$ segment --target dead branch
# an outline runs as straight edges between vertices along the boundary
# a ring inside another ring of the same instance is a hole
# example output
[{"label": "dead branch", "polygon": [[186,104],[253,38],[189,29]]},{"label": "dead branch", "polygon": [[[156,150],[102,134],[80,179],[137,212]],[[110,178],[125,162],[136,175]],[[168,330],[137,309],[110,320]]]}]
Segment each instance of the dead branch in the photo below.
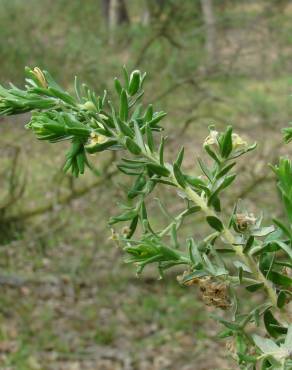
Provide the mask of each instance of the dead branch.
[{"label": "dead branch", "polygon": [[83,196],[91,191],[96,188],[103,185],[113,177],[119,170],[115,169],[109,170],[111,165],[114,160],[114,155],[109,160],[105,162],[102,168],[102,174],[97,180],[86,186],[80,189],[74,189],[74,187],[71,188],[71,193],[67,195],[59,196],[57,201],[46,204],[42,206],[31,209],[18,212],[17,214],[5,217],[3,222],[7,223],[11,223],[16,222],[22,220],[26,220],[35,216],[54,211],[57,206],[64,206],[70,204],[74,200]]},{"label": "dead branch", "polygon": [[0,206],[0,211],[3,215],[10,206],[17,202],[22,196],[25,190],[26,184],[26,180],[25,176],[22,180],[20,173],[19,158],[21,151],[20,147],[15,145],[7,144],[6,149],[12,150],[12,158],[10,168],[3,171],[3,177],[4,173],[8,172],[8,193],[2,204]]}]

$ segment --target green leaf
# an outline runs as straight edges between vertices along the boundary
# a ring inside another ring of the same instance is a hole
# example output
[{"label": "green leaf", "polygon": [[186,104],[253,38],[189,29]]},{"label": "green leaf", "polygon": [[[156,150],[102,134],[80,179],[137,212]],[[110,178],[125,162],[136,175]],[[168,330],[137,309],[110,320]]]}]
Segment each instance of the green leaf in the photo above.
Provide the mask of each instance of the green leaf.
[{"label": "green leaf", "polygon": [[291,232],[287,226],[285,225],[280,221],[276,219],[273,219],[273,221],[282,231],[289,239],[292,239],[292,235]]},{"label": "green leaf", "polygon": [[153,152],[155,148],[154,144],[153,135],[150,127],[148,123],[146,126],[146,130],[147,142],[149,148],[152,153],[153,153]]},{"label": "green leaf", "polygon": [[198,212],[201,210],[201,207],[197,206],[192,206],[194,207],[191,207],[187,209],[186,210],[183,214],[184,217]]},{"label": "green leaf", "polygon": [[63,92],[65,92],[60,85],[56,83],[56,82],[48,71],[44,70],[42,71],[48,84],[48,86],[52,87],[53,88],[56,90]]},{"label": "green leaf", "polygon": [[238,323],[234,322],[230,322],[222,318],[217,316],[217,315],[212,314],[209,316],[213,317],[213,318],[221,323],[226,327],[234,331],[238,331],[240,329],[240,325]]},{"label": "green leaf", "polygon": [[249,236],[249,237],[243,249],[243,253],[247,254],[253,245],[254,241],[254,236]]},{"label": "green leaf", "polygon": [[61,91],[52,87],[50,87],[49,86],[48,91],[56,97],[60,99],[66,103],[70,104],[71,105],[75,105],[75,103],[76,103],[74,98],[66,92]]},{"label": "green leaf", "polygon": [[122,131],[123,135],[127,136],[131,138],[133,138],[134,137],[134,133],[132,129],[126,124],[118,118],[116,120],[116,124],[117,124],[120,131],[121,133]]},{"label": "green leaf", "polygon": [[222,331],[218,334],[218,338],[223,339],[233,336],[234,332],[234,331],[230,329],[226,329]]},{"label": "green leaf", "polygon": [[[60,135],[65,135],[68,131],[65,125],[62,125],[58,123],[54,123],[48,122],[50,123],[45,123],[43,124],[43,128]],[[88,136],[89,134],[89,132],[86,128],[85,132],[85,136]]]},{"label": "green leaf", "polygon": [[139,176],[138,176],[135,182],[131,188],[129,189],[128,194],[127,193],[129,199],[133,199],[138,195],[139,195],[145,186],[146,184],[146,180],[144,175],[142,174]]},{"label": "green leaf", "polygon": [[144,148],[144,142],[142,134],[138,124],[137,121],[134,121],[134,125],[135,137],[137,144],[142,148]]},{"label": "green leaf", "polygon": [[268,333],[273,337],[277,338],[279,335],[279,330],[274,326],[280,326],[280,324],[274,317],[271,311],[270,310],[266,310],[264,313],[264,321],[265,327]]},{"label": "green leaf", "polygon": [[181,166],[183,161],[184,155],[184,147],[182,147],[179,152],[177,158],[175,162],[180,169]]},{"label": "green leaf", "polygon": [[139,118],[141,114],[142,108],[142,104],[137,104],[137,105],[133,113],[132,112],[131,121],[135,121],[135,120],[139,119]]},{"label": "green leaf", "polygon": [[159,148],[159,157],[160,165],[162,165],[163,167],[164,163],[164,152],[165,138],[163,137],[161,137],[161,140]]},{"label": "green leaf", "polygon": [[121,92],[122,94],[122,89],[123,89],[121,84],[118,78],[115,78],[114,81],[115,88],[119,96],[120,96]]},{"label": "green leaf", "polygon": [[90,145],[85,145],[85,149],[88,153],[93,154],[99,152],[101,152],[112,147],[118,143],[116,142],[118,141],[109,139],[109,140],[105,142],[100,144]]},{"label": "green leaf", "polygon": [[125,83],[126,88],[128,89],[129,85],[129,75],[126,67],[124,64],[123,68],[123,72]]},{"label": "green leaf", "polygon": [[153,116],[153,118],[148,122],[150,127],[155,127],[157,123],[161,121],[163,117],[165,117],[167,113],[163,112],[156,112]]},{"label": "green leaf", "polygon": [[292,286],[292,279],[289,277],[278,272],[274,271],[270,271],[268,275],[268,279],[275,283],[275,284],[286,287],[291,288]]},{"label": "green leaf", "polygon": [[238,268],[239,270],[240,266],[243,270],[244,271],[250,273],[251,273],[251,271],[249,267],[247,265],[240,261],[237,260],[233,262],[234,266]]},{"label": "green leaf", "polygon": [[211,182],[213,177],[211,173],[207,167],[204,163],[200,158],[198,158],[198,162],[202,171]]},{"label": "green leaf", "polygon": [[257,283],[253,284],[246,286],[246,289],[250,292],[254,292],[258,290],[264,286],[264,284],[262,283]]},{"label": "green leaf", "polygon": [[236,177],[235,173],[234,175],[229,175],[224,178],[221,178],[218,182],[217,186],[212,194],[209,198],[208,201],[208,205],[213,205],[220,191],[224,190],[227,187],[233,182]]},{"label": "green leaf", "polygon": [[184,176],[181,171],[177,163],[174,163],[173,166],[173,172],[176,180],[179,185],[183,188],[185,188],[186,184],[184,177]]},{"label": "green leaf", "polygon": [[275,255],[270,253],[262,253],[260,257],[259,263],[259,267],[264,276],[267,277],[267,276],[271,269],[272,269],[275,257]]},{"label": "green leaf", "polygon": [[238,275],[239,283],[242,284],[243,272],[243,268],[240,266],[238,270]]},{"label": "green leaf", "polygon": [[131,222],[129,227],[130,231],[127,235],[126,238],[129,239],[132,237],[135,232],[136,229],[138,224],[139,217],[137,214],[137,216],[133,218]]},{"label": "green leaf", "polygon": [[144,118],[146,122],[152,121],[151,120],[153,117],[153,105],[151,104],[149,104],[147,109],[144,115]]},{"label": "green leaf", "polygon": [[167,185],[176,187],[176,184],[170,181],[159,178],[155,178],[153,177],[152,176],[151,181],[154,181],[156,183],[161,183]]},{"label": "green leaf", "polygon": [[218,253],[223,254],[234,254],[236,253],[233,249],[229,248],[219,248],[215,251]]},{"label": "green leaf", "polygon": [[274,232],[275,230],[274,226],[272,225],[267,227],[262,227],[258,229],[252,230],[251,235],[258,237],[268,236],[267,235]]},{"label": "green leaf", "polygon": [[279,308],[283,308],[285,306],[286,300],[286,295],[284,291],[282,289],[278,295],[277,304],[277,305]]},{"label": "green leaf", "polygon": [[171,239],[173,248],[178,249],[179,247],[178,239],[177,237],[177,233],[176,224],[173,224],[171,228]]},{"label": "green leaf", "polygon": [[122,158],[123,164],[123,165],[129,167],[127,168],[138,169],[144,169],[147,162],[142,158],[132,159],[132,158],[130,159],[126,158]]},{"label": "green leaf", "polygon": [[181,281],[180,282],[181,284],[186,285],[187,285],[187,283],[194,280],[194,279],[203,277],[208,275],[209,274],[205,271],[203,270],[197,270],[189,274],[183,276]]},{"label": "green leaf", "polygon": [[202,189],[201,188],[201,186],[206,186],[205,182],[201,179],[197,177],[194,176],[184,175],[185,180],[192,186],[196,188]]},{"label": "green leaf", "polygon": [[292,128],[288,127],[290,128],[286,128],[282,129],[282,131],[284,135],[284,139],[285,143],[289,143],[292,139]]},{"label": "green leaf", "polygon": [[268,354],[278,352],[280,349],[280,347],[274,342],[270,339],[266,338],[263,338],[257,335],[253,335],[253,339],[256,345],[264,354]]},{"label": "green leaf", "polygon": [[260,311],[257,307],[253,312],[253,319],[256,326],[259,327],[260,323]]},{"label": "green leaf", "polygon": [[141,205],[141,216],[142,220],[148,220],[147,210],[145,204],[144,200]]},{"label": "green leaf", "polygon": [[87,138],[89,137],[89,132],[90,132],[87,128],[77,127],[69,127],[65,130],[67,130],[67,133],[75,136]]},{"label": "green leaf", "polygon": [[[245,354],[241,353],[239,353],[237,354],[241,364],[243,362],[250,363],[254,363],[254,365],[257,361],[257,357],[255,356]],[[255,369],[255,367],[252,368]]]},{"label": "green leaf", "polygon": [[79,102],[81,102],[81,93],[80,84],[77,76],[75,76],[74,81],[74,87],[75,93]]},{"label": "green leaf", "polygon": [[290,258],[291,260],[292,258],[292,249],[291,245],[288,245],[282,241],[278,240],[275,240],[274,243],[278,245],[282,250],[286,252],[286,253]]},{"label": "green leaf", "polygon": [[216,153],[211,149],[209,145],[205,145],[204,148],[211,158],[218,164],[220,164],[220,161]]},{"label": "green leaf", "polygon": [[292,263],[286,260],[287,261],[283,260],[285,261],[277,261],[276,259],[275,264],[275,265],[287,267],[291,269],[292,269]]},{"label": "green leaf", "polygon": [[119,164],[118,163],[117,167],[121,172],[127,175],[132,176],[138,176],[142,174],[143,172],[143,170],[139,171],[139,169],[133,170],[135,169],[130,169],[126,166]]},{"label": "green leaf", "polygon": [[244,355],[246,351],[246,345],[244,337],[240,334],[237,334],[236,337],[236,344],[237,354],[240,354],[244,356]]},{"label": "green leaf", "polygon": [[81,152],[76,156],[77,164],[79,171],[80,174],[84,174],[85,162],[85,156],[84,152]]},{"label": "green leaf", "polygon": [[187,240],[189,253],[191,261],[197,266],[199,263],[201,266],[202,269],[203,261],[198,245],[195,242],[193,238],[191,238]]},{"label": "green leaf", "polygon": [[216,176],[216,179],[218,179],[222,177],[226,174],[235,166],[236,162],[233,162],[225,166],[220,170]]},{"label": "green leaf", "polygon": [[274,167],[273,168],[273,169],[277,176],[278,180],[278,186],[282,194],[282,197],[285,208],[290,222],[292,222],[292,167],[292,163],[290,159],[284,158],[280,158],[279,165]]},{"label": "green leaf", "polygon": [[135,210],[129,210],[131,211],[127,211],[120,215],[119,216],[111,217],[109,221],[109,224],[112,225],[116,223],[121,222],[132,220],[133,218],[137,216],[137,211]]},{"label": "green leaf", "polygon": [[232,151],[232,126],[228,126],[225,132],[220,139],[220,146],[221,154],[223,158],[228,158],[228,157]]},{"label": "green leaf", "polygon": [[214,229],[219,232],[221,232],[224,228],[222,223],[221,220],[214,216],[207,216],[206,219],[209,225]]},{"label": "green leaf", "polygon": [[128,117],[128,108],[129,110],[128,104],[128,100],[126,91],[123,89],[120,96],[120,105],[119,116],[122,121],[127,121]]},{"label": "green leaf", "polygon": [[129,137],[126,136],[125,139],[125,144],[127,148],[131,153],[135,155],[139,155],[142,151],[139,145],[133,140]]},{"label": "green leaf", "polygon": [[153,163],[147,163],[147,167],[150,171],[159,176],[161,176],[168,177],[170,174],[169,170],[163,166]]}]

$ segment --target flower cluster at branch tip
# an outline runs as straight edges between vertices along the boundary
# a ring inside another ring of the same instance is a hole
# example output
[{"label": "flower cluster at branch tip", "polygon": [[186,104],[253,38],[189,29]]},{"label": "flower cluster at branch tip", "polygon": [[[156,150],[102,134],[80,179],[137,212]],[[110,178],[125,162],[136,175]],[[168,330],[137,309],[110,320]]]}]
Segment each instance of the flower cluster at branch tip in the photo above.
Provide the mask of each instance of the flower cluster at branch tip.
[{"label": "flower cluster at branch tip", "polygon": [[[220,142],[221,134],[212,127],[211,126],[209,135],[206,138],[203,144],[203,147],[208,147],[219,148],[220,146]],[[232,149],[233,151],[244,150],[248,149],[249,145],[242,137],[235,133],[232,133],[231,137],[232,143]]]}]

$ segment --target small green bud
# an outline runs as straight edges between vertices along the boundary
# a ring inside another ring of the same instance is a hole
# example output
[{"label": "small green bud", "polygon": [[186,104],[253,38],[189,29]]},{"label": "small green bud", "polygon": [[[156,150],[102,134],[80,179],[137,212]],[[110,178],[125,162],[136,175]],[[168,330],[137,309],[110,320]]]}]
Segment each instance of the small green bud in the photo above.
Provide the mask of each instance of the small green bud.
[{"label": "small green bud", "polygon": [[89,111],[96,112],[96,108],[93,102],[92,101],[88,101],[86,102],[82,105],[80,105],[81,108]]},{"label": "small green bud", "polygon": [[131,96],[135,95],[138,91],[140,86],[141,75],[139,70],[136,70],[132,72],[130,78],[129,87],[128,91]]}]

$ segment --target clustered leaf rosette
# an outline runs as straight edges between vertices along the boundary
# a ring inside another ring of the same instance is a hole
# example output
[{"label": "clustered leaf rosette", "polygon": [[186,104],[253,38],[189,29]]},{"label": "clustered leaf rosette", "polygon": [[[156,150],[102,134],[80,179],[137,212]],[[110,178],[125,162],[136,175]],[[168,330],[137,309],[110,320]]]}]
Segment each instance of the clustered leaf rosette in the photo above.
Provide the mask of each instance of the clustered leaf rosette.
[{"label": "clustered leaf rosette", "polygon": [[[199,159],[195,174],[186,172],[183,167],[184,151],[183,146],[172,164],[164,160],[167,137],[155,135],[163,130],[159,124],[166,113],[155,112],[151,104],[144,108],[139,102],[144,93],[143,86],[146,75],[137,70],[129,74],[124,67],[122,83],[117,77],[113,83],[119,100],[117,108],[108,98],[106,92],[99,96],[75,78],[75,92],[73,96],[58,85],[46,71],[26,68],[26,85],[23,91],[12,85],[7,89],[0,87],[0,115],[9,115],[32,111],[31,121],[25,126],[33,131],[38,139],[53,143],[65,140],[71,141],[71,147],[66,155],[64,170],[70,170],[75,177],[83,173],[86,166],[90,166],[87,155],[110,150],[121,151],[122,155],[117,166],[120,171],[134,179],[127,191],[127,200],[121,206],[121,213],[108,221],[112,231],[112,239],[123,248],[128,257],[126,262],[135,264],[139,275],[147,265],[156,264],[161,277],[172,266],[184,265],[184,273],[177,279],[182,286],[198,286],[204,303],[231,312],[228,319],[213,315],[225,328],[218,336],[231,339],[234,356],[242,369],[256,369],[259,363],[262,369],[291,369],[291,328],[289,316],[289,304],[292,294],[292,280],[291,276],[292,260],[292,166],[289,159],[281,159],[279,165],[274,168],[287,217],[288,224],[278,219],[273,220],[273,225],[263,225],[263,215],[256,216],[236,203],[231,214],[227,218],[221,196],[233,183],[238,175],[234,171],[237,158],[255,149],[256,144],[250,145],[228,126],[223,132],[216,131],[212,125],[203,146],[210,160]],[[176,215],[172,215],[164,204],[158,199],[158,205],[167,220],[167,224],[160,228],[153,227],[147,211],[147,198],[155,189],[158,184],[175,188],[183,202],[182,211]],[[201,240],[196,240],[192,234],[184,241],[177,236],[186,218],[193,217],[198,213],[202,213],[211,232]],[[237,293],[239,287],[244,287],[248,295],[260,291],[266,299],[251,309],[246,309]],[[253,333],[265,328],[267,339]],[[124,224],[121,231],[117,228],[120,223]]]}]

